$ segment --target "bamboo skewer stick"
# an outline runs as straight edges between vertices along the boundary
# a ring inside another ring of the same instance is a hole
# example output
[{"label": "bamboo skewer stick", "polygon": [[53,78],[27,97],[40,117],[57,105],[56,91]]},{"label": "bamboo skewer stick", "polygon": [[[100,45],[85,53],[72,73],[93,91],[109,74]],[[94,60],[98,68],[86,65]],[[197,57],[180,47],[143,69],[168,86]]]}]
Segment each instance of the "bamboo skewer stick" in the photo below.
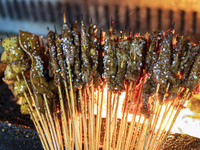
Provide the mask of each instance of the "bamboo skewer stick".
[{"label": "bamboo skewer stick", "polygon": [[92,104],[91,103],[92,99],[91,101],[91,94],[90,96],[91,92],[89,90],[88,83],[86,88],[87,92],[87,93],[89,97],[88,105],[89,119],[89,129],[90,133],[89,131],[90,139],[89,141],[90,145],[89,143],[90,147],[88,148],[93,149],[94,149],[94,143],[93,138],[94,138],[93,134],[93,130],[92,117],[92,112],[91,108],[92,110],[91,106]]},{"label": "bamboo skewer stick", "polygon": [[111,114],[115,115],[114,114],[114,110],[116,102],[116,92],[115,92],[113,93],[112,94],[112,106],[111,104],[112,107]]},{"label": "bamboo skewer stick", "polygon": [[134,136],[132,135],[131,139],[133,137],[132,143],[131,147],[135,146],[136,139],[138,138],[139,139],[138,137],[140,137],[140,135],[137,137],[137,134],[142,132],[139,131],[139,130],[141,118],[142,118],[142,115],[139,115],[138,123],[136,123],[135,129]]},{"label": "bamboo skewer stick", "polygon": [[113,144],[112,145],[113,149],[115,149],[116,141],[116,134],[117,130],[116,132],[117,128],[117,112],[119,104],[119,97],[120,93],[118,93],[117,98],[117,100],[115,110],[114,117],[112,122],[113,124],[113,128],[114,128],[112,132],[112,136],[113,134],[112,138]]},{"label": "bamboo skewer stick", "polygon": [[[34,124],[35,127],[40,139],[42,145],[45,150],[47,150],[47,148],[45,144],[41,135],[41,131],[39,129],[35,119],[34,119],[33,115],[30,111],[30,109],[28,110],[30,113],[30,115]],[[42,134],[43,134],[43,133],[42,132]]]},{"label": "bamboo skewer stick", "polygon": [[53,149],[54,146],[53,143],[50,133],[47,123],[47,122],[43,114],[41,114],[41,118],[43,119],[45,127],[43,127],[45,132],[45,134],[47,138],[48,144],[50,145],[50,149]]},{"label": "bamboo skewer stick", "polygon": [[98,144],[99,146],[98,139],[98,130],[99,132],[98,120],[100,113],[99,115],[99,111],[100,107],[99,109],[100,105],[100,100],[101,102],[100,93],[100,89],[99,85],[97,89],[96,100],[96,112],[97,110],[96,117],[96,121],[95,119],[96,123],[95,136],[96,136],[95,139],[96,143],[95,144],[96,150],[97,150]]},{"label": "bamboo skewer stick", "polygon": [[64,147],[61,133],[61,129],[58,117],[56,113],[54,113],[53,116],[53,118],[55,122],[56,133],[58,138],[59,145],[61,149],[62,150],[64,150]]},{"label": "bamboo skewer stick", "polygon": [[53,132],[52,126],[51,125],[50,120],[48,116],[47,111],[45,113],[45,117],[47,121],[48,127],[50,131],[50,135],[53,142],[53,143],[54,148],[52,149],[57,149],[57,148],[54,135]]},{"label": "bamboo skewer stick", "polygon": [[80,148],[78,137],[77,132],[78,134],[77,130],[78,131],[77,127],[76,116],[75,108],[74,99],[75,101],[74,96],[72,82],[72,78],[71,71],[70,62],[68,59],[67,65],[68,63],[69,73],[70,87],[70,91],[72,110],[73,124],[74,125],[73,128],[75,139],[76,149],[79,150]]},{"label": "bamboo skewer stick", "polygon": [[148,139],[146,147],[146,149],[148,149],[154,135],[155,130],[157,123],[158,120],[160,115],[161,110],[161,106],[159,102],[158,101],[156,107],[155,111],[154,120],[152,120],[152,124],[153,122],[151,129],[150,128],[150,133],[147,139]]},{"label": "bamboo skewer stick", "polygon": [[86,121],[87,121],[85,117],[85,111],[82,97],[82,89],[79,89],[80,99],[81,103],[81,107],[82,117],[83,122],[84,136],[84,149],[88,150],[87,134],[87,126]]},{"label": "bamboo skewer stick", "polygon": [[32,105],[31,104],[25,92],[24,95],[28,103],[29,107],[29,112],[32,119],[35,127],[40,139],[43,146],[45,150],[48,150],[49,148],[47,144],[48,143],[44,141],[46,140],[44,136],[40,125],[37,119],[37,117],[36,117],[34,112],[33,111]]},{"label": "bamboo skewer stick", "polygon": [[[160,135],[158,140],[157,141],[158,144],[160,140],[161,143],[162,136],[165,134],[167,125],[169,124],[169,122],[173,117],[172,118],[174,111],[177,112],[177,110],[175,110],[174,106],[176,106],[177,102],[177,100],[174,104],[173,102],[172,104],[169,108],[169,109],[173,109],[172,110],[168,118],[165,117],[166,120],[167,118],[167,122],[163,125],[165,125]],[[157,143],[156,147],[158,145]],[[168,112],[170,111],[166,111]],[[170,113],[166,113],[168,114]],[[162,124],[163,124],[163,123],[162,122]]]},{"label": "bamboo skewer stick", "polygon": [[[24,95],[28,103],[30,110],[33,115],[33,119],[35,119],[35,121],[40,132],[39,131],[39,136],[43,137],[41,138],[44,144],[46,149],[49,149],[48,146],[46,138],[45,138],[41,127],[39,121],[38,123],[37,116],[36,118],[34,111],[33,113],[33,108],[31,103],[28,98],[27,94],[24,92]],[[34,101],[35,103],[32,93],[30,93],[30,88],[29,90],[28,84],[24,75],[22,71],[22,75],[26,85],[29,91],[31,98],[34,104]],[[19,78],[18,74],[16,77],[18,81],[20,81]],[[38,112],[36,107],[36,109],[37,113],[40,118],[39,112],[39,110]]]},{"label": "bamboo skewer stick", "polygon": [[123,150],[126,142],[126,138],[127,132],[126,133],[128,117],[131,104],[131,102],[133,98],[133,90],[135,89],[136,83],[135,81],[133,86],[131,81],[128,94],[128,99],[127,103],[126,114],[124,123],[124,127],[122,128],[124,128],[124,132],[122,146],[122,148]]},{"label": "bamboo skewer stick", "polygon": [[164,105],[167,93],[169,89],[170,83],[168,83],[166,89],[166,90],[161,103],[162,103],[161,106],[158,102],[158,109],[156,111],[156,115],[154,123],[152,129],[153,133],[152,131],[149,138],[149,143],[147,145],[147,149],[149,149],[149,147],[153,138],[151,137],[154,136],[155,130],[158,120],[159,119],[162,108],[163,104]]},{"label": "bamboo skewer stick", "polygon": [[169,128],[167,132],[163,137],[161,141],[164,141],[158,146],[160,150],[160,148],[161,148],[165,141],[167,136],[168,136],[172,128],[174,123],[175,123],[176,119],[177,118],[180,111],[181,111],[181,107],[189,97],[191,93],[187,93],[189,92],[189,90],[188,88],[186,92],[187,94],[186,98],[182,100],[180,105],[179,106],[177,111],[172,121],[172,123],[171,123]]},{"label": "bamboo skewer stick", "polygon": [[78,104],[76,92],[75,91],[73,92],[74,96],[74,100],[75,114],[75,119],[77,124],[76,125],[76,129],[77,133],[78,137],[77,135],[78,144],[80,147],[79,146],[80,150],[82,149],[82,140],[81,142],[82,138],[80,135],[80,126],[79,117],[78,106],[79,108]]},{"label": "bamboo skewer stick", "polygon": [[172,106],[171,103],[167,102],[169,103],[163,104],[162,103],[161,109],[163,109],[163,106],[166,105],[165,109],[164,110],[163,115],[161,117],[161,125],[160,123],[159,127],[156,132],[152,140],[153,140],[150,145],[150,149],[153,149],[154,145],[156,142],[156,140],[162,128],[164,120],[165,120],[169,110],[170,110],[171,106]]},{"label": "bamboo skewer stick", "polygon": [[[35,100],[33,96],[33,94],[27,82],[26,78],[24,74],[24,72],[22,72],[22,76],[28,89],[28,91],[32,100],[34,106],[37,106]],[[39,111],[38,107],[35,107],[35,109],[39,118],[41,124],[44,129],[45,132],[47,133],[48,128],[45,128],[44,122],[43,121],[41,117],[41,115]]]},{"label": "bamboo skewer stick", "polygon": [[132,130],[134,130],[135,120],[137,114],[139,103],[141,96],[142,91],[144,82],[144,78],[142,81],[142,83],[140,87],[138,96],[137,101],[137,103],[134,109],[133,116],[132,115],[131,125],[130,125],[127,137],[126,145],[125,149],[128,149],[131,141],[131,137],[132,137],[134,131]]},{"label": "bamboo skewer stick", "polygon": [[93,126],[92,125],[93,137],[93,144],[95,148],[95,140],[96,140],[94,135],[95,131],[95,129],[94,131],[95,127],[94,114],[94,90],[93,79],[92,81],[91,86],[91,90],[92,94],[91,92],[92,96],[91,107],[92,114],[91,112],[92,116],[92,120]]},{"label": "bamboo skewer stick", "polygon": [[59,150],[60,148],[58,144],[58,137],[57,137],[55,128],[51,113],[49,107],[47,100],[46,94],[43,94],[44,99],[47,111],[47,114],[49,118],[51,127],[52,127],[53,133],[53,137],[54,135],[56,145]]},{"label": "bamboo skewer stick", "polygon": [[150,115],[148,124],[147,129],[146,135],[144,143],[143,150],[145,150],[147,142],[147,138],[149,133],[149,129],[151,125],[152,117],[154,110],[154,106],[156,101],[158,97],[159,87],[160,89],[160,84],[157,84],[157,86],[154,100],[152,108]]},{"label": "bamboo skewer stick", "polygon": [[[69,109],[67,110],[69,110],[68,113],[69,115],[68,116],[72,117],[71,103],[70,96],[69,98],[69,93],[67,83],[64,79],[65,94],[66,94],[67,101],[67,105]],[[71,140],[72,136],[71,123],[69,123],[69,141]],[[70,148],[72,146],[71,143],[72,142],[69,142],[70,144]]]},{"label": "bamboo skewer stick", "polygon": [[83,88],[84,96],[84,101],[83,106],[84,114],[86,119],[86,123],[87,131],[86,129],[87,137],[88,145],[88,149],[90,149],[90,138],[91,134],[90,133],[89,126],[88,111],[88,106],[87,97],[87,93],[86,88]]},{"label": "bamboo skewer stick", "polygon": [[96,141],[97,145],[96,143],[97,147],[97,150],[99,149],[100,139],[101,130],[101,126],[102,116],[101,118],[102,115],[103,101],[104,90],[102,89],[101,88],[102,92],[101,90],[100,101],[100,107],[98,112],[98,116],[97,121],[98,119],[97,126],[98,126],[97,130],[98,128],[97,133],[97,143]]},{"label": "bamboo skewer stick", "polygon": [[[148,122],[148,118],[144,116],[144,120],[141,127],[138,138],[136,142],[137,142],[136,146],[137,150],[140,149],[138,150],[142,149],[143,144],[145,139],[144,139],[146,134],[146,130]],[[133,148],[133,145],[131,145],[131,148]]]},{"label": "bamboo skewer stick", "polygon": [[74,150],[75,148],[75,139],[73,126],[73,122],[70,118],[69,123],[69,125],[71,129],[71,133],[72,131],[71,135],[71,139],[72,143],[71,144],[71,150]]},{"label": "bamboo skewer stick", "polygon": [[[166,120],[166,117],[171,108],[173,108],[173,106],[175,106],[177,101],[179,100],[175,100],[175,103],[169,102],[168,106],[169,105],[170,106],[166,107],[166,108],[162,118],[160,126],[153,141],[155,141],[151,144],[153,145],[150,147],[154,147],[155,145],[156,144],[152,144],[155,143],[156,138],[157,139],[158,134],[162,128],[163,127],[163,131],[160,133],[159,137],[163,136],[161,135],[165,133],[164,132],[166,125],[164,128],[163,126],[164,124],[163,125],[165,118]],[[181,94],[180,93],[180,89],[178,93],[177,95]],[[170,115],[173,113],[172,111]],[[159,139],[156,141],[159,141],[160,137]]]},{"label": "bamboo skewer stick", "polygon": [[108,125],[106,125],[108,129],[106,133],[107,133],[106,138],[107,136],[106,145],[106,149],[109,150],[111,149],[111,132],[110,134],[111,130],[111,96],[112,92],[110,91],[108,91],[107,106],[107,110],[108,114],[107,112],[108,115],[105,117],[108,119],[107,124]]},{"label": "bamboo skewer stick", "polygon": [[[123,129],[125,124],[126,119],[125,115],[126,117],[126,110],[124,109],[127,109],[125,106],[122,113],[122,119],[121,120],[119,132],[118,136],[117,145],[117,149],[120,149],[121,145],[122,138],[124,134],[124,133]],[[128,91],[127,93],[128,89],[126,86],[126,95],[124,101],[126,101],[128,96],[127,97],[128,93]],[[129,107],[130,104],[128,104],[127,107]]]},{"label": "bamboo skewer stick", "polygon": [[[183,98],[179,104],[178,103],[177,109],[175,115],[174,114],[171,124],[170,122],[170,127],[169,128],[166,132],[165,135],[161,136],[160,137],[158,143],[161,143],[157,146],[159,149],[159,146],[160,148],[163,142],[167,136],[167,134],[168,136],[170,132],[172,127],[175,122],[178,115],[181,110],[182,106],[188,98],[190,96],[189,89],[187,89],[183,97]],[[166,130],[166,125],[164,129],[163,131]]]},{"label": "bamboo skewer stick", "polygon": [[61,88],[62,87],[58,86],[59,97],[60,101],[60,111],[61,115],[62,125],[63,131],[66,131],[62,134],[64,135],[64,139],[65,147],[69,149],[70,145],[69,133],[68,132],[69,130],[68,129],[67,122],[66,117],[67,119],[65,110],[64,105],[64,101],[62,95]]}]

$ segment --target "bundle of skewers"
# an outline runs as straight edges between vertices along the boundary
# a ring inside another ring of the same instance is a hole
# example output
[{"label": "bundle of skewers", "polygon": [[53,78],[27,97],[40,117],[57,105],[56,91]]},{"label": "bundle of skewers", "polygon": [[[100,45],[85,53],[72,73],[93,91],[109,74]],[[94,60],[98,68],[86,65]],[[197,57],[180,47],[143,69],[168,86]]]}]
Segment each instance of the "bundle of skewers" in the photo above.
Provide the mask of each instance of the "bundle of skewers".
[{"label": "bundle of skewers", "polygon": [[118,38],[112,24],[108,32],[100,31],[100,36],[97,35],[97,27],[91,23],[87,31],[82,20],[80,32],[76,22],[70,26],[66,21],[64,14],[64,23],[62,27],[62,32],[59,36],[56,32],[49,30],[47,35],[46,44],[43,38],[28,32],[20,31],[18,36],[9,37],[3,40],[1,44],[5,50],[1,57],[1,61],[7,64],[4,80],[15,95],[22,99],[21,109],[21,113],[30,115],[41,140],[44,150],[55,149],[78,149],[127,149],[159,149],[161,148],[186,100],[194,94],[197,89],[199,82],[200,68],[199,64],[200,60],[199,46],[181,36],[175,34],[172,28],[166,31],[147,33],[143,36],[139,34],[132,35],[123,33]]}]

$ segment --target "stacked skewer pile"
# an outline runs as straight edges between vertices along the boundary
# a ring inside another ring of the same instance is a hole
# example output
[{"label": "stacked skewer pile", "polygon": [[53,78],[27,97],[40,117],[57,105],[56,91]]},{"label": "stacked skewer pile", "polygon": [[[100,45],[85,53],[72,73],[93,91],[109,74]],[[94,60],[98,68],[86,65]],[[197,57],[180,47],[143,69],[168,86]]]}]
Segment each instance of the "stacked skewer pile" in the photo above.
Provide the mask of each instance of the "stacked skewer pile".
[{"label": "stacked skewer pile", "polygon": [[[116,36],[116,32],[111,25],[107,34],[101,30],[100,37],[97,36],[97,27],[91,24],[87,32],[83,21],[82,23],[80,33],[76,22],[69,27],[64,15],[64,22],[61,35],[49,30],[47,36],[47,43],[44,44],[43,38],[28,32],[20,31],[18,36],[6,38],[1,42],[5,50],[1,57],[1,61],[7,64],[4,81],[7,83],[15,95],[22,98],[21,112],[25,114],[29,113],[35,125],[43,145],[44,149],[111,149],[157,149],[161,148],[175,121],[186,100],[194,93],[199,83],[200,67],[199,68],[200,59],[199,46],[180,36],[174,34],[174,30],[170,29],[165,32],[153,32],[144,36],[137,34],[133,37],[130,35],[123,34],[119,37]],[[105,110],[107,119],[103,119],[102,114]],[[102,120],[106,121],[105,130],[103,129]],[[121,114],[120,123],[118,116],[119,111]]]}]

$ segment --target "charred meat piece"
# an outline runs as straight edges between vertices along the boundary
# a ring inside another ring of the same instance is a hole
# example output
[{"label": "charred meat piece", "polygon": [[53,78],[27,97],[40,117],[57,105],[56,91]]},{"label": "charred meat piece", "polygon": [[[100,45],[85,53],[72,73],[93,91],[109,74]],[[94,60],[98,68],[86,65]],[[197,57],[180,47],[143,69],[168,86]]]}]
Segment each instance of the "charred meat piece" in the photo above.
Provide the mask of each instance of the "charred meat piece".
[{"label": "charred meat piece", "polygon": [[39,41],[39,37],[35,35],[28,32],[20,31],[19,32],[19,41],[20,45],[25,52],[30,56],[32,62],[31,67],[30,76],[31,82],[33,86],[36,91],[42,94],[46,94],[48,96],[46,97],[51,97],[55,98],[55,94],[51,90],[50,92],[49,87],[46,76],[45,78],[45,74],[44,62],[42,59],[42,52]]},{"label": "charred meat piece", "polygon": [[96,44],[97,40],[96,34],[97,30],[97,28],[94,24],[94,26],[91,24],[88,30],[88,32],[89,38],[88,36],[89,44],[89,52],[91,67],[92,68],[91,73],[92,76],[95,76],[96,72],[97,73],[98,59]]},{"label": "charred meat piece", "polygon": [[117,85],[117,89],[120,90],[124,90],[125,88],[124,83],[125,75],[127,67],[128,59],[128,54],[130,43],[129,41],[125,40],[121,40],[118,44],[117,51],[116,49],[117,62],[118,66],[116,78]]},{"label": "charred meat piece", "polygon": [[[147,70],[151,70],[154,63],[157,62],[158,56],[158,51],[159,47],[158,42],[159,33],[157,32],[152,32],[150,35],[148,41],[149,39],[149,46],[148,50],[146,54],[145,62],[146,68]],[[151,71],[150,73],[152,73]]]},{"label": "charred meat piece", "polygon": [[183,43],[181,54],[180,59],[180,69],[183,70],[184,70],[186,64],[188,60],[191,53],[191,50],[192,44],[189,40],[185,40]]},{"label": "charred meat piece", "polygon": [[81,65],[82,78],[83,84],[90,83],[91,79],[91,66],[89,58],[90,56],[89,41],[88,36],[86,32],[86,28],[83,22],[82,21],[81,30],[81,55],[82,67]]},{"label": "charred meat piece", "polygon": [[[20,110],[21,114],[25,114],[23,115],[29,114],[29,110],[28,112],[29,106],[27,100],[25,97],[21,97],[21,103]],[[30,96],[29,95],[28,99],[31,100]]]},{"label": "charred meat piece", "polygon": [[162,41],[161,44],[159,55],[158,61],[154,64],[153,71],[153,78],[154,82],[156,82],[158,84],[163,85],[167,85],[167,82],[171,74],[170,70],[171,58],[171,49],[172,51],[171,42],[172,41],[171,39],[173,35],[171,34],[173,33],[167,33],[166,36],[164,36]]},{"label": "charred meat piece", "polygon": [[68,77],[67,72],[67,70],[65,58],[63,54],[62,43],[62,38],[59,36],[57,36],[55,40],[56,40],[56,46],[57,58],[58,64],[61,70],[60,71],[60,75],[64,81],[67,81],[67,75]]},{"label": "charred meat piece", "polygon": [[116,50],[116,45],[114,37],[112,32],[113,32],[111,28],[110,28],[109,32],[106,34],[104,44],[104,70],[105,80],[107,81],[108,87],[111,90],[115,90],[116,88],[116,82],[115,78],[117,71],[117,67],[118,63],[117,65]]},{"label": "charred meat piece", "polygon": [[142,90],[142,104],[143,104],[141,109],[142,113],[143,113],[147,116],[148,116],[150,112],[150,108],[149,97],[153,95],[154,94],[156,90],[156,86],[157,84],[154,79],[153,76],[153,68],[156,63],[158,59],[159,55],[158,50],[159,52],[160,48],[161,45],[159,44],[162,36],[163,35],[159,32],[152,32],[154,33],[150,34],[149,39],[148,37],[149,47],[147,49],[145,61],[145,70],[148,74],[148,76],[145,83],[144,82],[144,86]]},{"label": "charred meat piece", "polygon": [[182,79],[181,79],[184,85],[184,81],[190,74],[190,72],[192,68],[197,56],[199,52],[199,46],[193,46],[193,45],[191,42],[187,44],[190,45],[188,51],[189,54],[187,58],[187,62],[182,66],[183,70],[182,68],[181,73],[183,75]]},{"label": "charred meat piece", "polygon": [[13,71],[11,66],[9,63],[6,67],[6,69],[4,73],[4,79],[3,79],[5,83],[10,84],[14,83],[14,81],[18,80],[16,79],[16,75],[14,71]]},{"label": "charred meat piece", "polygon": [[185,86],[183,87],[189,88],[191,92],[196,88],[199,83],[200,71],[200,55],[199,53],[195,60],[195,62],[194,62],[189,74],[189,75],[183,82]]},{"label": "charred meat piece", "polygon": [[170,100],[174,100],[177,96],[177,94],[179,91],[181,87],[180,85],[180,81],[181,80],[177,79],[175,84],[170,84],[169,91],[168,99]]},{"label": "charred meat piece", "polygon": [[73,66],[74,62],[75,53],[76,49],[75,45],[73,43],[72,33],[70,27],[67,23],[64,23],[62,29],[62,40],[63,52],[65,56],[66,60],[67,61],[65,62],[70,61],[70,66]]},{"label": "charred meat piece", "polygon": [[56,85],[60,85],[60,78],[61,80],[60,74],[60,70],[61,70],[59,65],[58,64],[56,46],[56,36],[55,32],[51,31],[48,31],[47,38],[47,46],[50,58],[48,59],[50,59],[51,67],[53,71],[54,76],[54,80],[56,84]]},{"label": "charred meat piece", "polygon": [[150,112],[150,108],[149,97],[151,96],[155,93],[156,89],[156,83],[153,81],[152,76],[149,76],[145,84],[144,85],[143,89],[142,90],[142,110],[141,108],[142,113],[146,115],[147,116],[148,116]]},{"label": "charred meat piece", "polygon": [[80,48],[81,47],[80,44],[80,34],[78,30],[78,25],[76,21],[73,25],[72,23],[71,33],[72,31],[73,42],[75,46],[75,50],[76,48],[75,52],[74,61],[74,65],[72,69],[73,75],[73,88],[78,89],[76,88],[81,88],[82,84],[82,77],[81,66],[80,51],[81,51]]},{"label": "charred meat piece", "polygon": [[180,57],[183,44],[183,36],[177,36],[176,39],[175,47],[174,47],[172,56],[171,69],[172,71],[171,72],[175,75],[178,73],[179,69],[180,62],[180,58],[178,57]]},{"label": "charred meat piece", "polygon": [[129,80],[133,81],[137,81],[138,77],[142,74],[143,67],[142,69],[144,58],[143,53],[144,53],[147,43],[145,38],[141,37],[134,37],[130,45],[130,50],[128,54],[129,55],[128,58],[127,66],[126,79]]},{"label": "charred meat piece", "polygon": [[93,82],[95,88],[96,87],[101,83],[100,73],[99,75],[98,66],[98,55],[97,50],[98,46],[97,35],[96,36],[97,29],[96,25],[93,25],[91,24],[88,30],[89,40],[90,57],[91,70],[91,74],[93,78]]}]

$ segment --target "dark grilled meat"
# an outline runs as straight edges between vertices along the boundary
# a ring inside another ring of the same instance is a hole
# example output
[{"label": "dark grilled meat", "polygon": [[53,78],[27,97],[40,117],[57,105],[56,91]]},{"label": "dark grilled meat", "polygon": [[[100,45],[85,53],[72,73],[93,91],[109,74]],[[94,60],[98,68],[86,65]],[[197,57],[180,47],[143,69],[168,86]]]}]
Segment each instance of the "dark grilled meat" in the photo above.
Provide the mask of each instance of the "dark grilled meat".
[{"label": "dark grilled meat", "polygon": [[124,83],[125,75],[127,67],[128,59],[128,54],[130,43],[128,40],[124,39],[123,38],[120,42],[119,40],[118,46],[116,50],[117,62],[118,66],[117,68],[116,83],[117,83],[116,85],[118,90],[124,90],[125,88]]},{"label": "dark grilled meat", "polygon": [[78,25],[76,21],[74,25],[73,23],[71,30],[72,32],[73,42],[75,46],[75,50],[76,48],[75,52],[74,63],[75,61],[73,68],[72,67],[73,77],[73,88],[80,88],[82,85],[82,79],[81,66],[80,51],[81,51],[80,48],[80,34],[78,30]]},{"label": "dark grilled meat", "polygon": [[106,36],[105,35],[104,48],[104,70],[105,80],[107,81],[108,87],[109,89],[114,90],[116,89],[116,83],[115,76],[117,72],[117,64],[116,51],[116,47],[115,40],[113,34],[112,28],[110,28],[110,29]]},{"label": "dark grilled meat", "polygon": [[90,83],[91,79],[91,66],[89,58],[90,56],[89,42],[87,32],[86,34],[86,29],[84,24],[83,23],[82,21],[81,30],[81,55],[82,67],[81,65],[82,78],[83,84]]},{"label": "dark grilled meat", "polygon": [[98,66],[98,55],[97,51],[98,47],[97,34],[96,36],[97,29],[96,25],[93,25],[91,24],[88,30],[88,32],[89,38],[88,36],[89,42],[89,47],[90,51],[89,53],[90,57],[88,58],[90,58],[91,70],[91,75],[93,78],[93,83],[96,88],[101,82],[100,73],[99,75]]},{"label": "dark grilled meat", "polygon": [[56,48],[57,50],[56,43],[56,38],[57,34],[56,36],[55,32],[51,31],[49,31],[47,35],[47,44],[49,55],[50,62],[51,64],[51,68],[53,71],[54,76],[54,80],[56,84],[56,85],[60,85],[60,78],[61,80],[60,72],[61,70],[59,64],[58,66],[57,53]]},{"label": "dark grilled meat", "polygon": [[129,80],[133,81],[137,81],[139,76],[142,74],[143,68],[142,69],[144,62],[143,64],[144,59],[144,55],[143,54],[145,50],[147,43],[145,39],[146,38],[140,37],[136,37],[134,38],[133,38],[131,43],[130,48],[127,65],[126,79]]}]

